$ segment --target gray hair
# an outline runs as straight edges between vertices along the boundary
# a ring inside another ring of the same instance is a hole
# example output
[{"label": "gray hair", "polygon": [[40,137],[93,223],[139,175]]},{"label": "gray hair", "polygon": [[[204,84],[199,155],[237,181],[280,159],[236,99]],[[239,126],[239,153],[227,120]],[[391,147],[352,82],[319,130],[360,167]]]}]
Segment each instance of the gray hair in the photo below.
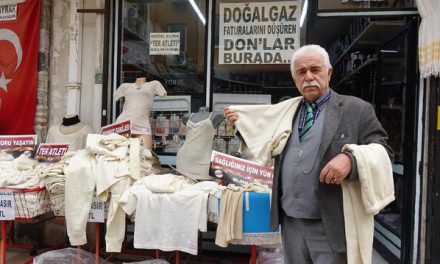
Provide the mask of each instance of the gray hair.
[{"label": "gray hair", "polygon": [[295,70],[294,64],[297,58],[309,52],[317,53],[321,55],[323,58],[325,67],[327,67],[327,69],[332,69],[330,62],[329,56],[326,50],[320,46],[318,45],[313,44],[309,45],[305,45],[301,47],[292,54],[290,65],[290,68],[292,76],[294,76]]}]

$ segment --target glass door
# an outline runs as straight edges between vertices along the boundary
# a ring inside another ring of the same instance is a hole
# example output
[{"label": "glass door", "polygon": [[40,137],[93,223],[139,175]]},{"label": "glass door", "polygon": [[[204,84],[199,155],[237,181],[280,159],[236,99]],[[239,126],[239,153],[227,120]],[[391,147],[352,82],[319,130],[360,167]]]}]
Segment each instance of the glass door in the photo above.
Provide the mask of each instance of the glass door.
[{"label": "glass door", "polygon": [[380,212],[375,218],[375,241],[378,248],[386,251],[385,255],[392,263],[408,263],[413,246],[414,220],[415,178],[419,176],[416,172],[417,128],[417,94],[416,45],[417,38],[416,27],[417,21],[409,19],[405,27],[395,36],[379,45],[377,71],[377,86],[375,100],[378,118],[387,132],[389,137],[388,142],[394,151],[395,157],[393,168],[396,200]]}]

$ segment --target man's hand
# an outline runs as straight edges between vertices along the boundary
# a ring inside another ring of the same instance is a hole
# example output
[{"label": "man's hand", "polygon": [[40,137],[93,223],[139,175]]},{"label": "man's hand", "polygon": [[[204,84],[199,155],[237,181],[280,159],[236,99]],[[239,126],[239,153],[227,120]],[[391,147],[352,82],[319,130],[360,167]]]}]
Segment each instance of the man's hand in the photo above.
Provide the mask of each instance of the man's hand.
[{"label": "man's hand", "polygon": [[235,124],[235,120],[236,122],[238,118],[238,114],[234,111],[236,110],[231,109],[226,107],[225,109],[224,107],[224,114],[230,123]]},{"label": "man's hand", "polygon": [[348,176],[351,171],[352,166],[350,157],[345,154],[339,154],[328,162],[322,170],[319,178],[320,182],[328,184],[339,184]]}]

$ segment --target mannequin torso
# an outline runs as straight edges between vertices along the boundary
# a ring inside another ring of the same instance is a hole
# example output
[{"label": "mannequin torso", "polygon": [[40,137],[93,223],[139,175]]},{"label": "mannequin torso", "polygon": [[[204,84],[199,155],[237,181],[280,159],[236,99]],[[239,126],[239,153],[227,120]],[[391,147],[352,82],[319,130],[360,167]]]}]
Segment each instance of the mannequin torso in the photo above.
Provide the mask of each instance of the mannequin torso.
[{"label": "mannequin torso", "polygon": [[73,125],[67,126],[63,125],[59,125],[59,130],[62,134],[67,135],[72,134],[79,131],[80,130],[86,126],[86,125],[82,123],[78,123]]},{"label": "mannequin torso", "polygon": [[149,119],[150,112],[153,102],[155,96],[166,96],[166,91],[159,81],[144,82],[146,78],[138,78],[135,83],[124,83],[119,86],[114,95],[116,101],[124,96],[125,100],[121,114],[117,117],[116,122],[131,120],[132,126],[132,134],[151,134],[151,129]]},{"label": "mannequin torso", "polygon": [[59,131],[63,134],[65,135],[72,134],[78,131],[84,127],[85,125],[86,124],[81,123],[79,118],[78,115],[69,115],[64,117],[63,116],[63,120],[59,127]]},{"label": "mannequin torso", "polygon": [[62,123],[59,125],[50,126],[46,140],[46,143],[70,143],[69,151],[78,150],[84,148],[85,140],[88,134],[92,132],[89,126],[83,123],[81,123],[79,117],[76,115],[64,116]]},{"label": "mannequin torso", "polygon": [[188,113],[183,115],[182,120],[183,123],[186,124],[190,118],[192,122],[197,123],[208,118],[210,118],[212,124],[214,128],[217,128],[221,122],[225,119],[225,117],[222,112],[215,111],[211,113],[212,112],[208,112],[208,108],[206,107],[200,107],[198,112],[192,114]]},{"label": "mannequin torso", "polygon": [[137,86],[140,86],[144,84],[145,82],[146,84],[146,78],[144,77],[139,77],[141,78],[136,78],[135,83]]},{"label": "mannequin torso", "polygon": [[213,139],[217,131],[217,127],[225,118],[222,112],[208,112],[208,108],[202,106],[197,113],[183,115],[182,121],[187,125],[187,132],[185,142],[176,154],[176,167],[179,172],[193,179],[203,180],[212,179],[209,175],[209,171],[210,159],[212,151],[212,147]]},{"label": "mannequin torso", "polygon": [[151,129],[149,119],[150,112],[152,105],[155,96],[166,96],[166,91],[160,82],[155,80],[148,82],[144,76],[136,79],[134,83],[124,83],[119,86],[114,95],[115,100],[124,97],[125,99],[122,112],[115,121],[120,122],[130,120],[132,127],[132,137],[142,137],[144,140],[148,148],[151,149],[152,145]]}]

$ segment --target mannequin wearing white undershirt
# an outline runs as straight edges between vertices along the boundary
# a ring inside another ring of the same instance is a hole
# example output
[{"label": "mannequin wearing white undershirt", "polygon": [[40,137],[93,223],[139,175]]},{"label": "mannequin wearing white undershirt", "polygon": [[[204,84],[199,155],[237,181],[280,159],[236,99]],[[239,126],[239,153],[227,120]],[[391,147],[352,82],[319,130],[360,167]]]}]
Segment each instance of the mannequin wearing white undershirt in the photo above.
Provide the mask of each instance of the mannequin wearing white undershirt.
[{"label": "mannequin wearing white undershirt", "polygon": [[200,107],[198,112],[188,115],[187,113],[183,117],[183,121],[186,125],[187,129],[186,139],[184,144],[177,153],[176,160],[176,167],[179,172],[193,179],[202,180],[214,179],[209,174],[209,170],[212,147],[213,140],[218,126],[225,118],[222,112],[208,112],[208,108],[204,107]]},{"label": "mannequin wearing white undershirt", "polygon": [[[152,135],[144,134],[132,134],[132,137],[141,137],[148,149],[152,150]],[[138,87],[146,83],[146,78],[144,77],[139,77],[141,78],[136,78],[135,83]]]},{"label": "mannequin wearing white undershirt", "polygon": [[166,96],[167,92],[159,81],[150,81],[149,83],[145,77],[141,77],[136,79],[134,83],[124,83],[119,86],[114,95],[115,100],[117,100],[124,96],[125,100],[122,113],[117,118],[116,122],[119,122],[127,120],[131,120],[132,128],[132,137],[141,137],[145,143],[148,149],[152,150],[152,140],[151,129],[149,121],[149,115],[154,97],[155,96]]},{"label": "mannequin wearing white undershirt", "polygon": [[191,119],[191,121],[196,123],[208,118],[210,119],[212,124],[214,128],[217,128],[220,124],[225,118],[222,112],[215,111],[211,113],[211,112],[208,111],[208,107],[200,107],[198,111],[198,112],[192,114],[188,113],[184,114],[182,118],[182,122],[187,125],[188,120]]},{"label": "mannequin wearing white undershirt", "polygon": [[51,126],[48,131],[48,134],[46,139],[46,143],[70,143],[69,151],[73,151],[83,149],[85,145],[85,141],[88,134],[93,132],[92,131],[89,126],[81,122],[78,115],[68,115],[63,118],[62,124],[58,125]]}]

